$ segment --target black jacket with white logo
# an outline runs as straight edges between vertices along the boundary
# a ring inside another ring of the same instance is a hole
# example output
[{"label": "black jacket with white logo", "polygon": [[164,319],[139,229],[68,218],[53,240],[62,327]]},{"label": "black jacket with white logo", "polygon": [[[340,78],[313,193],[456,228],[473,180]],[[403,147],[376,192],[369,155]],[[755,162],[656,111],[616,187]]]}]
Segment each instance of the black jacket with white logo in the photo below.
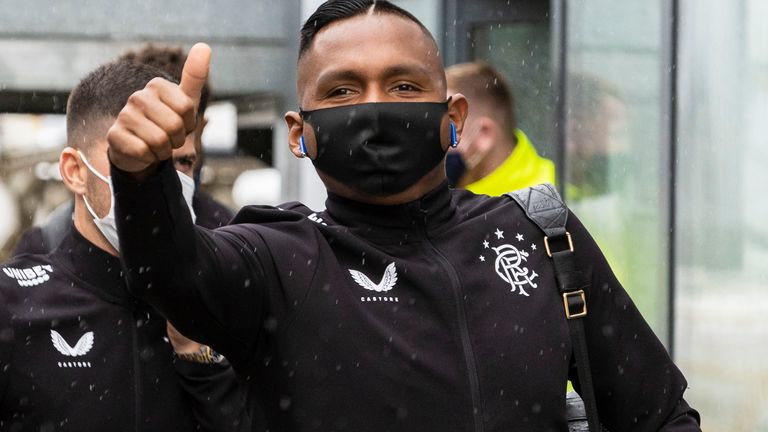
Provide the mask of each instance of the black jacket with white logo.
[{"label": "black jacket with white logo", "polygon": [[242,397],[232,370],[224,365],[207,365],[174,360],[171,346],[164,338],[166,331],[166,320],[147,305],[128,295],[123,280],[119,260],[94,246],[70,226],[69,232],[57,249],[48,255],[21,255],[0,266],[0,431],[186,431],[205,430],[220,431],[243,430],[233,425],[242,417]]},{"label": "black jacket with white logo", "polygon": [[[331,195],[323,213],[314,213],[298,203],[277,208],[251,206],[241,210],[230,226],[213,231],[193,227],[188,221],[175,174],[166,163],[154,177],[139,185],[113,166],[122,254],[132,292],[154,305],[183,331],[225,354],[241,374],[248,375],[252,393],[265,409],[272,431],[565,431],[565,380],[577,380],[571,367],[572,347],[551,264],[544,251],[543,235],[512,200],[450,190],[444,185],[412,203],[388,207],[365,205]],[[571,215],[567,226],[576,248],[577,263],[591,275],[586,330],[601,420],[612,431],[698,431],[698,415],[682,400],[687,383],[614,276],[597,247],[578,220]]]}]

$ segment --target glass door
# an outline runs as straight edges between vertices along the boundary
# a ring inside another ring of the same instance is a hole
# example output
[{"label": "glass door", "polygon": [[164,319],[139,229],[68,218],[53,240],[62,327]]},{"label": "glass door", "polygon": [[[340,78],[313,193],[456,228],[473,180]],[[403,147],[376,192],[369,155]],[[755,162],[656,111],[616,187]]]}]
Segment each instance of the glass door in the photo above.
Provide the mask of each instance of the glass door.
[{"label": "glass door", "polygon": [[480,0],[476,1],[448,1],[446,5],[446,38],[444,42],[445,58],[448,65],[464,62],[480,60],[490,64],[500,71],[507,80],[513,95],[518,128],[524,131],[541,155],[556,162],[558,153],[555,143],[552,73],[552,43],[548,2],[534,1]]}]

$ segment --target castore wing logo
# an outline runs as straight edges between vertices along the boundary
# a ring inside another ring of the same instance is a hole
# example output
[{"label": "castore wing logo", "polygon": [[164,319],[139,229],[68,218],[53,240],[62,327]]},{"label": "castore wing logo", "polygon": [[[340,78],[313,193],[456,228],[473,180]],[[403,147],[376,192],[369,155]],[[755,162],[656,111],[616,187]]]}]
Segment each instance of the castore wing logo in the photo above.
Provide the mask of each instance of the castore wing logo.
[{"label": "castore wing logo", "polygon": [[[70,346],[61,334],[51,328],[51,338],[54,348],[60,353],[69,357],[81,357],[88,353],[92,348],[94,344],[94,333],[90,331],[82,335],[74,347]],[[74,367],[91,367],[90,362],[76,361],[67,361],[65,362],[58,362],[58,367],[65,367],[69,368]]]},{"label": "castore wing logo", "polygon": [[[393,289],[398,279],[396,267],[394,262],[391,262],[386,268],[380,282],[376,284],[362,272],[350,269],[348,270],[353,280],[362,287],[367,290],[378,293],[384,293]],[[361,297],[361,301],[369,301],[367,302],[380,301],[395,302],[399,301],[397,297],[373,296],[368,296],[364,297]]]}]

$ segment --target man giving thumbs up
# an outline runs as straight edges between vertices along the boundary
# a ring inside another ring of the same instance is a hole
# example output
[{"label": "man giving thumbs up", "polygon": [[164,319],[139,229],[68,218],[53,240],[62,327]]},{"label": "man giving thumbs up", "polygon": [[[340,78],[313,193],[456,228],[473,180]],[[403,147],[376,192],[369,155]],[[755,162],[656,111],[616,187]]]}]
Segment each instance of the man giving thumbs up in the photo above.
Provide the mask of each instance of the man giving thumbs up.
[{"label": "man giving thumbs up", "polygon": [[[488,431],[520,432],[566,430],[564,382],[578,380],[571,365],[572,349],[564,305],[541,231],[511,198],[481,196],[448,188],[444,168],[445,150],[460,143],[468,106],[463,94],[447,95],[445,73],[435,39],[413,15],[386,0],[329,0],[319,7],[302,28],[297,75],[298,111],[287,112],[288,147],[297,158],[311,161],[329,192],[325,210],[316,212],[300,204],[244,207],[229,225],[213,231],[194,226],[184,212],[178,182],[166,159],[194,124],[194,100],[208,67],[210,52],[203,44],[192,48],[180,87],[159,80],[132,98],[110,133],[123,267],[132,293],[155,306],[184,334],[222,353],[249,385],[249,400],[263,407],[269,431]],[[565,228],[578,251],[573,258],[594,289],[584,288],[589,317],[584,325],[594,375],[600,419],[610,431],[698,431],[698,417],[683,398],[687,383],[611,271],[598,248],[578,219],[569,214]]]},{"label": "man giving thumbs up", "polygon": [[181,81],[178,85],[162,78],[156,78],[149,82],[144,89],[133,94],[108,133],[108,140],[110,144],[109,154],[111,162],[118,168],[134,175],[136,179],[143,179],[156,169],[157,163],[171,158],[173,149],[183,146],[187,134],[194,132],[197,120],[197,110],[202,89],[207,79],[211,55],[211,51],[207,44],[197,43],[190,51],[182,73]]}]

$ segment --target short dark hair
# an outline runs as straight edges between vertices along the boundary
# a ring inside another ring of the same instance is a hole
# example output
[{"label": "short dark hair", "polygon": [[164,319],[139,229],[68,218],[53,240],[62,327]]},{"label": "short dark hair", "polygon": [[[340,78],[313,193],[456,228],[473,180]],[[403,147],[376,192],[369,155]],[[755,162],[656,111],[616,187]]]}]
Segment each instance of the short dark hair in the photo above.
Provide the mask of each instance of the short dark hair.
[{"label": "short dark hair", "polygon": [[[126,60],[149,65],[161,70],[172,77],[176,82],[180,81],[183,68],[187,55],[181,46],[168,46],[149,43],[135,50],[131,50],[126,52],[117,59],[122,60]],[[200,101],[197,112],[199,117],[203,116],[209,102],[211,93],[209,81],[207,79],[201,91]]]},{"label": "short dark hair", "polygon": [[484,60],[454,65],[446,69],[446,75],[449,88],[466,96],[471,108],[483,109],[503,127],[509,138],[514,138],[514,130],[517,126],[516,114],[514,108],[514,97],[503,75]]},{"label": "short dark hair", "polygon": [[100,135],[106,135],[104,121],[116,118],[125,105],[132,94],[144,88],[148,82],[157,77],[173,80],[170,76],[158,69],[148,65],[124,60],[119,60],[101,66],[91,72],[79,82],[70,94],[67,105],[67,137],[68,145],[86,152],[90,150],[91,145]]},{"label": "short dark hair", "polygon": [[384,14],[392,14],[409,20],[415,23],[434,41],[433,37],[426,27],[413,15],[407,11],[386,0],[328,0],[320,6],[308,19],[303,26],[300,33],[300,37],[299,60],[308,51],[317,35],[322,29],[335,22],[364,14],[373,8],[373,12]]}]

